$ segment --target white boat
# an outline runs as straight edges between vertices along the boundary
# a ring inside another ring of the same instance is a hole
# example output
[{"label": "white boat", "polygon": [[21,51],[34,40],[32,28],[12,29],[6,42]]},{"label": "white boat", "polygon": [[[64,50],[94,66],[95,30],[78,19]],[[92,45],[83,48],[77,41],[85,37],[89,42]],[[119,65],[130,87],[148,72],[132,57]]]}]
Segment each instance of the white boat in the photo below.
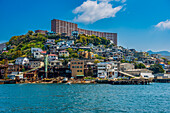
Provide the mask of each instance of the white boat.
[{"label": "white boat", "polygon": [[65,84],[70,85],[72,84],[69,82]]}]

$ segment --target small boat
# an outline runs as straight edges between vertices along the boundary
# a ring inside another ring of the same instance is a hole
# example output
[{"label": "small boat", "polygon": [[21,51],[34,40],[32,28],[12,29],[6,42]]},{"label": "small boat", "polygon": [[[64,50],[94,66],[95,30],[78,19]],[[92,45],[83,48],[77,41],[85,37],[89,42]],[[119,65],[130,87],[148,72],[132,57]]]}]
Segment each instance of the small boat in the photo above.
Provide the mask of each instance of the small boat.
[{"label": "small boat", "polygon": [[70,85],[72,84],[69,82],[65,84]]},{"label": "small boat", "polygon": [[64,78],[62,82],[62,83],[66,83],[68,80],[68,78]]}]

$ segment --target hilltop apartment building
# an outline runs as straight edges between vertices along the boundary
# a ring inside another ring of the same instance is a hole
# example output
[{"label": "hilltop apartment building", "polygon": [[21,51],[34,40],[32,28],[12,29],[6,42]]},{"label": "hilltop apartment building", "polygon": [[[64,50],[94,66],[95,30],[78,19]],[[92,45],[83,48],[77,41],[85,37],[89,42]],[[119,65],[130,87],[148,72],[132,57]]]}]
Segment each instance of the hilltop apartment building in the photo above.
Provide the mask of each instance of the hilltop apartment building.
[{"label": "hilltop apartment building", "polygon": [[74,23],[69,22],[55,19],[51,20],[51,31],[58,33],[66,33],[67,36],[71,36],[72,35],[72,31],[77,31],[81,34],[91,35],[95,35],[99,37],[106,37],[108,39],[113,41],[113,43],[117,45],[117,33],[112,33],[102,32],[87,30],[78,28],[78,25]]}]

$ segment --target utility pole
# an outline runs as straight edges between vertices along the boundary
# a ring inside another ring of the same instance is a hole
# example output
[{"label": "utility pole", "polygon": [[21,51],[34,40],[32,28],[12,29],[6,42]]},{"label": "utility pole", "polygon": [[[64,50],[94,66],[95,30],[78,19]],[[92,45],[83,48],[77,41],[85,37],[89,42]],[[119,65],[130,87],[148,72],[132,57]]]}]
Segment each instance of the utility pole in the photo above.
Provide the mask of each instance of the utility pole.
[{"label": "utility pole", "polygon": [[45,78],[48,78],[48,55],[46,55],[45,58]]},{"label": "utility pole", "polygon": [[4,66],[5,78],[6,80],[8,73],[8,59],[6,58],[4,62]]}]

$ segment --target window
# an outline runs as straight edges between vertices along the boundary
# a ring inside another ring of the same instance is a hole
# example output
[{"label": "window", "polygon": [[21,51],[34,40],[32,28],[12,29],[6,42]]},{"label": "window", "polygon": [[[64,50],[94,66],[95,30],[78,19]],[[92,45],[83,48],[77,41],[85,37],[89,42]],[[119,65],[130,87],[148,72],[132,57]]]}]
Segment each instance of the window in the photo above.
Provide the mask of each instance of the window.
[{"label": "window", "polygon": [[82,66],[79,67],[82,68]]},{"label": "window", "polygon": [[79,68],[79,66],[76,67]]},{"label": "window", "polygon": [[79,70],[76,71],[79,72]]},{"label": "window", "polygon": [[74,66],[71,67],[74,68]]},{"label": "window", "polygon": [[80,63],[83,64],[83,62]]},{"label": "window", "polygon": [[77,64],[75,61],[74,64]]},{"label": "window", "polygon": [[74,62],[71,63],[74,64]]},{"label": "window", "polygon": [[82,70],[79,71],[82,72]]},{"label": "window", "polygon": [[80,62],[77,63],[80,64]]},{"label": "window", "polygon": [[74,67],[77,68],[77,66]]}]

